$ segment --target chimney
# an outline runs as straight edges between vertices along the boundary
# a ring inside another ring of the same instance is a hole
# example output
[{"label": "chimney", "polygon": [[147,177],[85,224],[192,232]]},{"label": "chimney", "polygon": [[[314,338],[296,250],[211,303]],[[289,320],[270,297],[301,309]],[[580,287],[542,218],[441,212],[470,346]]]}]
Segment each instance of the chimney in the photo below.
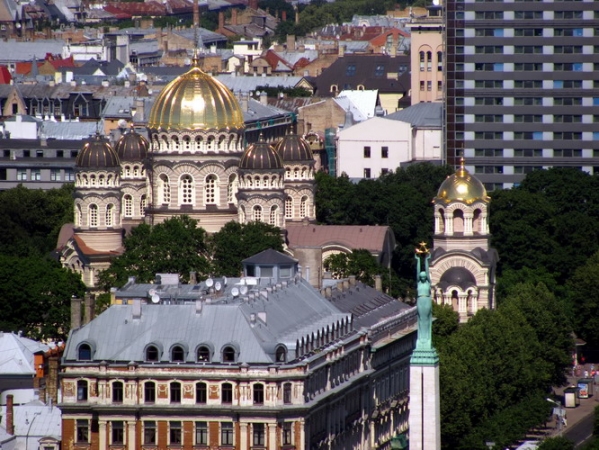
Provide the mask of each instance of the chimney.
[{"label": "chimney", "polygon": [[344,284],[343,281],[338,281],[336,285],[339,292],[343,292],[344,288]]},{"label": "chimney", "polygon": [[223,28],[224,30],[224,12],[220,11],[218,15],[218,31],[221,31]]},{"label": "chimney", "polygon": [[196,283],[197,285],[197,275],[195,271],[191,271],[189,277],[189,284],[195,285]]},{"label": "chimney", "polygon": [[73,330],[81,327],[81,299],[73,297],[71,300],[71,324],[70,328]]},{"label": "chimney", "polygon": [[249,104],[248,95],[247,93],[243,93],[240,95],[241,99],[241,107],[243,112],[247,112],[249,108]]},{"label": "chimney", "polygon": [[9,435],[14,435],[14,421],[13,416],[14,412],[13,405],[14,404],[13,399],[13,395],[7,395],[6,400],[6,430]]},{"label": "chimney", "polygon": [[345,52],[345,45],[338,44],[338,55],[339,57],[343,57]]},{"label": "chimney", "polygon": [[237,9],[233,8],[232,11],[232,15],[231,19],[232,21],[232,25],[234,26],[238,25],[237,20]]},{"label": "chimney", "polygon": [[294,52],[295,50],[295,43],[296,43],[295,39],[295,35],[288,35],[287,38],[287,42],[286,44],[288,53],[289,52]]},{"label": "chimney", "polygon": [[325,297],[327,298],[331,298],[332,296],[332,289],[330,286],[325,288]]},{"label": "chimney", "polygon": [[376,275],[375,278],[375,289],[381,292],[383,291],[382,284],[382,279],[381,275]]},{"label": "chimney", "polygon": [[299,10],[296,5],[295,10],[295,24],[299,24]]},{"label": "chimney", "polygon": [[348,289],[349,289],[349,282],[348,280],[344,280],[343,283],[343,287],[344,291]]},{"label": "chimney", "polygon": [[266,91],[262,91],[261,93],[260,91],[260,103],[263,105],[268,105],[267,99],[267,95]]},{"label": "chimney", "polygon": [[281,20],[282,22],[286,22],[287,20],[287,13],[284,9],[281,14]]},{"label": "chimney", "polygon": [[58,377],[59,367],[59,356],[53,355],[48,357],[48,373],[46,381],[46,395],[48,399],[54,403],[58,403],[58,389],[59,381]]},{"label": "chimney", "polygon": [[196,299],[195,303],[196,307],[196,314],[201,314],[203,309],[203,301],[200,299]]},{"label": "chimney", "polygon": [[85,325],[89,323],[94,317],[94,313],[95,299],[93,298],[92,297],[90,293],[86,293],[84,297],[84,312],[83,325]]},{"label": "chimney", "polygon": [[355,286],[357,284],[356,277],[355,275],[350,275],[349,278],[349,282],[350,286]]},{"label": "chimney", "polygon": [[141,299],[137,298],[133,300],[132,318],[135,319],[140,319],[141,317]]},{"label": "chimney", "polygon": [[258,312],[258,318],[265,324],[267,323],[266,318],[266,312]]}]

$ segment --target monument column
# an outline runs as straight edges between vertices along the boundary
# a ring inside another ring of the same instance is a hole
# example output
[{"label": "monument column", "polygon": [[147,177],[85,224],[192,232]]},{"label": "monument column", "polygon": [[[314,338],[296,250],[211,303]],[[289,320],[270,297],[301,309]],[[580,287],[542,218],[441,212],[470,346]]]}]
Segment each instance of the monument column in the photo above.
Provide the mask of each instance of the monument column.
[{"label": "monument column", "polygon": [[[409,415],[409,434],[410,450],[440,450],[441,446],[440,433],[440,412],[439,359],[436,351],[432,344],[432,310],[431,287],[429,268],[430,252],[425,243],[421,243],[420,247],[416,249],[417,271],[417,288],[418,334],[416,346],[410,361],[410,392]],[[421,267],[424,262],[424,268]]]}]

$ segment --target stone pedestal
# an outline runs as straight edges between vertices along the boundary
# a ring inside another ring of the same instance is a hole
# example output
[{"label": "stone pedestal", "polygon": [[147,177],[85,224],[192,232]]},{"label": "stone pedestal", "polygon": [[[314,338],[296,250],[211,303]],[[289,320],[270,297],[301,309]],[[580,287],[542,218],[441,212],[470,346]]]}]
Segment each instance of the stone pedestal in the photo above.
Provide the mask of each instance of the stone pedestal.
[{"label": "stone pedestal", "polygon": [[441,446],[440,431],[440,401],[439,378],[439,365],[436,353],[430,354],[424,355],[416,349],[413,354],[410,369],[410,391],[409,414],[409,442],[410,450],[440,450]]}]

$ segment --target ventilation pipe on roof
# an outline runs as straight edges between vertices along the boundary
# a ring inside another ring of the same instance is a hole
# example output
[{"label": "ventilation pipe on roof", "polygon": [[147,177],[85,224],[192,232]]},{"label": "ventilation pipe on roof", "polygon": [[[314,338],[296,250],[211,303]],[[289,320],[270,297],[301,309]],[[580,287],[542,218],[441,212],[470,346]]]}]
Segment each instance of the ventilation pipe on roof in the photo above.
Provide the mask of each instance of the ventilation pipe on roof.
[{"label": "ventilation pipe on roof", "polygon": [[332,296],[332,288],[329,286],[325,288],[325,297],[327,298],[331,298]]},{"label": "ventilation pipe on roof", "polygon": [[346,279],[347,280],[343,280],[343,290],[348,290],[350,285],[348,280]]},{"label": "ventilation pipe on roof", "polygon": [[376,275],[375,278],[375,289],[378,291],[382,292],[383,290],[382,283],[382,279],[381,275]]},{"label": "ventilation pipe on roof", "polygon": [[199,299],[196,299],[195,303],[196,309],[196,314],[201,314],[203,310],[203,300]]},{"label": "ventilation pipe on roof", "polygon": [[195,285],[196,283],[197,285],[197,275],[195,271],[191,271],[189,275],[189,284]]},{"label": "ventilation pipe on roof", "polygon": [[337,289],[339,292],[343,292],[344,288],[343,281],[338,281],[336,285]]},{"label": "ventilation pipe on roof", "polygon": [[76,297],[71,297],[71,327],[72,331],[81,327],[81,299]]},{"label": "ventilation pipe on roof", "polygon": [[133,300],[132,317],[134,319],[140,319],[141,317],[141,299],[138,298]]},{"label": "ventilation pipe on roof", "polygon": [[349,278],[349,282],[350,286],[355,286],[357,284],[356,277],[355,275],[350,275]]}]

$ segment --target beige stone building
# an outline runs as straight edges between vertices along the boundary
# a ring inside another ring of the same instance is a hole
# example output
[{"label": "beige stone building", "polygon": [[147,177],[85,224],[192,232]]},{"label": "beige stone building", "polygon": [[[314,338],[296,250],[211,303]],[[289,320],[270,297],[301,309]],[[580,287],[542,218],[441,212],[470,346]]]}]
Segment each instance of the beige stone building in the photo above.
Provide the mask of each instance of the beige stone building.
[{"label": "beige stone building", "polygon": [[443,182],[433,202],[435,219],[432,257],[430,264],[431,283],[434,289],[434,298],[437,303],[451,305],[459,314],[460,321],[465,322],[479,310],[484,308],[495,309],[495,297],[496,267],[498,259],[497,251],[490,247],[490,235],[488,221],[488,209],[490,200],[482,183],[465,169],[463,159],[461,167]]}]

